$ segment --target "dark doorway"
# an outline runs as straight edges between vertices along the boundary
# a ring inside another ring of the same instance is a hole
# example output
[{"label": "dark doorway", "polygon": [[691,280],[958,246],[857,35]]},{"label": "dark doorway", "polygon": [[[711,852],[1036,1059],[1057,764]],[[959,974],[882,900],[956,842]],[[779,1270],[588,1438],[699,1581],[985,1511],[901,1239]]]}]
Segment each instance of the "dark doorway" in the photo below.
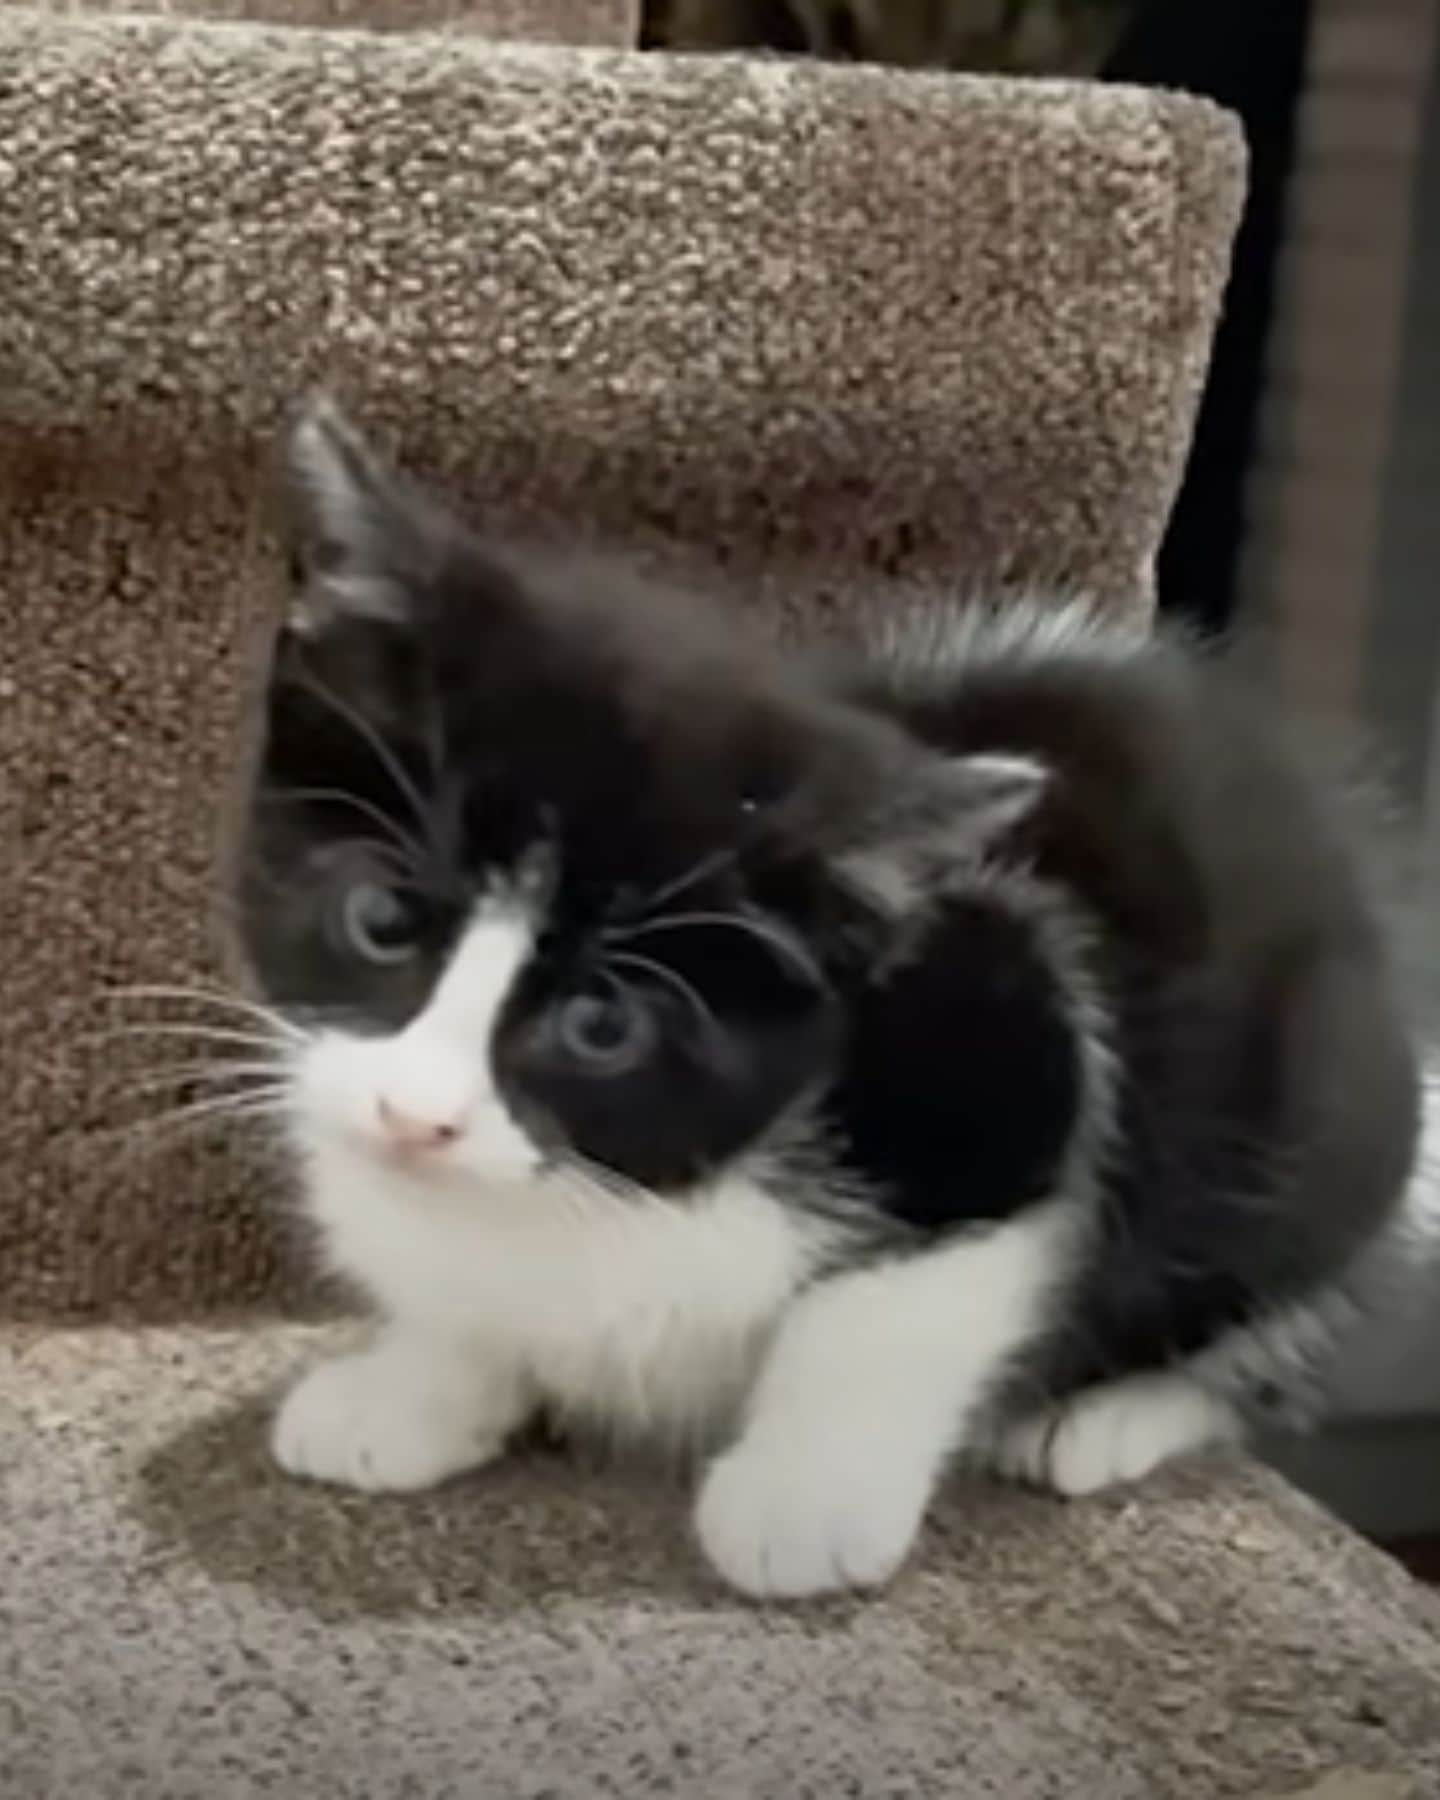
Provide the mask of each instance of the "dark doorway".
[{"label": "dark doorway", "polygon": [[1267,339],[1273,310],[1277,257],[1284,229],[1286,191],[1292,165],[1298,104],[1303,87],[1311,8],[1309,0],[1206,0],[1147,0],[1105,69],[1106,79],[1183,89],[1209,97],[1238,113],[1246,129],[1251,158],[1249,199],[1237,241],[1232,275],[1184,481],[1158,561],[1159,607],[1207,631],[1223,630],[1234,619],[1247,476],[1255,450]]}]

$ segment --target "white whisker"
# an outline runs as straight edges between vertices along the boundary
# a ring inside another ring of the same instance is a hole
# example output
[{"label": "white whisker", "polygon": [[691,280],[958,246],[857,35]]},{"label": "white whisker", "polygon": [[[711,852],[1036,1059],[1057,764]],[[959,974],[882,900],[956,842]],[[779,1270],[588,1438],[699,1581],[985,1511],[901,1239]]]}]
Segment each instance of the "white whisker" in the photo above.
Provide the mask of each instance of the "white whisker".
[{"label": "white whisker", "polygon": [[169,1087],[200,1085],[216,1087],[227,1081],[238,1081],[237,1094],[246,1095],[254,1090],[258,1078],[267,1077],[274,1081],[281,1073],[284,1066],[274,1061],[249,1063],[220,1061],[207,1063],[188,1063],[155,1072],[127,1085],[126,1092],[132,1094],[161,1091]]},{"label": "white whisker", "polygon": [[683,894],[709,877],[734,863],[742,853],[740,845],[726,845],[707,853],[682,874],[655,890],[640,903],[640,914],[647,916]]},{"label": "white whisker", "polygon": [[[628,1201],[649,1197],[643,1189],[626,1177],[595,1161],[576,1149],[567,1147],[558,1155],[556,1165],[558,1171],[569,1178],[571,1186],[561,1188],[564,1198],[579,1215],[589,1218],[585,1205],[587,1193],[609,1200],[618,1198]],[[577,1192],[577,1188],[586,1189],[586,1193]]]},{"label": "white whisker", "polygon": [[154,1122],[164,1124],[184,1119],[231,1113],[244,1114],[264,1105],[273,1106],[284,1100],[291,1092],[290,1083],[273,1083],[268,1087],[255,1087],[238,1094],[225,1094],[203,1098],[156,1116]]},{"label": "white whisker", "polygon": [[342,789],[330,788],[303,788],[270,791],[260,794],[261,805],[324,803],[344,805],[366,818],[391,839],[393,848],[402,854],[407,871],[417,868],[425,859],[424,847],[414,835],[408,832],[379,807]]},{"label": "white whisker", "polygon": [[721,1028],[711,1009],[695,987],[684,976],[653,959],[631,950],[613,950],[607,955],[606,964],[607,969],[617,964],[632,968],[638,973],[658,981],[679,995],[688,1005],[701,1025],[716,1036],[721,1035]]},{"label": "white whisker", "polygon": [[276,1033],[302,1042],[307,1036],[303,1029],[274,1009],[223,991],[178,985],[140,984],[106,990],[93,997],[93,1003],[100,1004],[109,1001],[170,1001],[228,1009],[262,1023]]},{"label": "white whisker", "polygon": [[429,808],[413,781],[394,752],[366,719],[310,672],[306,672],[302,679],[304,685],[340,718],[349,725],[369,748],[413,812],[417,823],[428,839],[430,828]]},{"label": "white whisker", "polygon": [[269,1088],[248,1090],[242,1094],[213,1096],[93,1134],[92,1141],[128,1143],[144,1148],[159,1148],[196,1130],[221,1122],[242,1121],[283,1116],[288,1109],[289,1084],[277,1084]]},{"label": "white whisker", "polygon": [[807,980],[819,982],[820,972],[812,957],[801,945],[778,928],[750,913],[710,911],[694,911],[645,921],[620,929],[611,928],[601,935],[608,942],[624,942],[658,933],[706,926],[734,931],[770,948],[779,959],[802,972]]},{"label": "white whisker", "polygon": [[[111,1027],[104,1030],[77,1034],[70,1042],[79,1045],[97,1046],[129,1038],[177,1038],[187,1040],[198,1046],[208,1043],[264,1049],[276,1052],[294,1047],[293,1040],[276,1038],[225,1027],[213,1027],[199,1022],[192,1024],[166,1020]],[[299,1041],[305,1041],[302,1033]]]}]

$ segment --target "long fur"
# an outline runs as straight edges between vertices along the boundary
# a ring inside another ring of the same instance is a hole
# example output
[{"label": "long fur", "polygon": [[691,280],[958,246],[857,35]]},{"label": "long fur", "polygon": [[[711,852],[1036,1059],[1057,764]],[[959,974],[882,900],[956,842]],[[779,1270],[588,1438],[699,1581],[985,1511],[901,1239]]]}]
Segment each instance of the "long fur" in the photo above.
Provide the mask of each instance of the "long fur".
[{"label": "long fur", "polygon": [[483,1461],[541,1410],[576,1428],[710,1457],[695,1520],[709,1560],[745,1592],[795,1595],[885,1580],[903,1559],[943,1465],[958,1452],[1077,1494],[1268,1418],[1309,1416],[1346,1332],[1431,1232],[1413,1184],[1418,1084],[1380,933],[1342,834],[1252,703],[1204,656],[1114,627],[1087,607],[980,609],[897,622],[865,653],[823,668],[780,657],[681,595],[642,590],[596,565],[529,559],[473,539],[447,510],[385,467],[337,414],[320,407],[301,421],[293,445],[304,532],[301,587],[268,669],[264,728],[236,881],[242,942],[267,999],[289,1023],[281,1061],[308,1207],[330,1263],[370,1296],[383,1325],[372,1349],[302,1380],[276,1421],[276,1454],[296,1473],[378,1487],[417,1487]]}]

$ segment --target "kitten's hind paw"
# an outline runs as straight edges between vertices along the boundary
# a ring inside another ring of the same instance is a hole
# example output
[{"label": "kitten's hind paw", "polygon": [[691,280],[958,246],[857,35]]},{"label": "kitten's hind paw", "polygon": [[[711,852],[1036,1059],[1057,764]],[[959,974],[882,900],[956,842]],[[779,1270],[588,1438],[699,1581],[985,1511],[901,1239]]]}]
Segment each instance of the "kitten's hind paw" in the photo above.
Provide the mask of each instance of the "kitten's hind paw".
[{"label": "kitten's hind paw", "polygon": [[1231,1407],[1183,1373],[1165,1372],[1136,1376],[1087,1389],[1062,1403],[1004,1426],[990,1459],[997,1474],[1076,1498],[1140,1479],[1173,1458],[1239,1438],[1239,1423]]},{"label": "kitten's hind paw", "polygon": [[286,1397],[275,1420],[270,1444],[276,1461],[292,1475],[372,1491],[417,1491],[491,1460],[503,1449],[505,1438],[519,1421],[519,1408],[512,1388],[503,1391],[484,1373],[408,1344],[383,1341],[375,1348],[322,1363],[307,1374]]}]

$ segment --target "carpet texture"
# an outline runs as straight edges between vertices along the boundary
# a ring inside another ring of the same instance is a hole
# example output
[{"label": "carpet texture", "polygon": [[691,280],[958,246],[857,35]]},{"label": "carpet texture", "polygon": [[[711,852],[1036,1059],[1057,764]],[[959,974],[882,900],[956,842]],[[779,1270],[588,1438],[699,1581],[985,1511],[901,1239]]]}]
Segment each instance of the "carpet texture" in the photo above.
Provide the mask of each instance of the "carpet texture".
[{"label": "carpet texture", "polygon": [[171,1143],[145,1158],[115,1128],[143,1107],[121,1093],[156,1062],[134,1039],[86,1035],[116,1022],[94,999],[117,983],[189,981],[213,967],[215,850],[236,760],[240,685],[257,632],[277,605],[282,559],[258,508],[270,442],[295,392],[320,380],[506,529],[598,537],[715,585],[788,631],[829,631],[910,591],[1075,585],[1144,620],[1154,551],[1181,465],[1242,187],[1242,151],[1233,125],[1206,103],[1140,91],[507,46],[107,19],[0,13],[0,726],[0,1069],[0,1310],[19,1315],[185,1316],[200,1308],[284,1297],[270,1172],[221,1143]]},{"label": "carpet texture", "polygon": [[140,12],[168,17],[234,21],[309,28],[343,28],[385,32],[434,30],[472,33],[488,40],[509,40],[576,45],[630,46],[638,40],[639,0],[148,0],[144,5],[138,0],[0,0],[0,9],[15,8],[64,16],[80,13],[125,14]]},{"label": "carpet texture", "polygon": [[683,1494],[635,1475],[589,1473],[543,1453],[421,1497],[377,1501],[288,1482],[266,1462],[259,1396],[316,1350],[307,1330],[245,1329],[0,1335],[0,1578],[6,1627],[0,1653],[0,1794],[18,1800],[209,1800],[256,1795],[584,1800],[669,1794],[716,1800],[1249,1800],[1303,1793],[1424,1800],[1440,1791],[1440,1606],[1394,1565],[1251,1466],[1224,1463],[1173,1474],[1134,1497],[1075,1505],[956,1483],[913,1565],[880,1600],[758,1611],[717,1591],[689,1545]]}]

